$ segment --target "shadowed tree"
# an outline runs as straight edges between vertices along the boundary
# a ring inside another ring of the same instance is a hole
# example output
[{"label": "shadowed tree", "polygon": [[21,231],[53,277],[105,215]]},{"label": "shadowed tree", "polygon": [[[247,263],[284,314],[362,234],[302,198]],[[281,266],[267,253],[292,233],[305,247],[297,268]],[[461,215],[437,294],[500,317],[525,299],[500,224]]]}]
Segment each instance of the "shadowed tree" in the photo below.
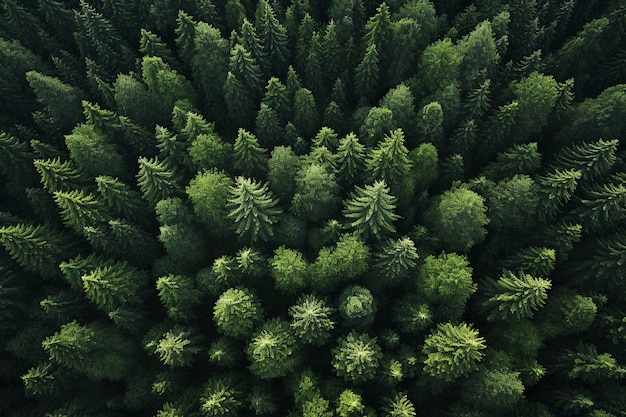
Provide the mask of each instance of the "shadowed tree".
[{"label": "shadowed tree", "polygon": [[265,322],[259,330],[253,335],[246,349],[246,351],[250,364],[249,369],[252,374],[262,379],[273,379],[283,377],[293,371],[298,361],[297,354],[295,350],[296,340],[288,323],[280,319],[272,319]]},{"label": "shadowed tree", "polygon": [[239,288],[230,288],[221,295],[215,303],[213,311],[213,319],[219,331],[223,333],[227,336],[236,337],[248,336],[252,333],[253,329],[262,318],[263,314],[261,306],[255,296],[246,288],[241,287]]}]

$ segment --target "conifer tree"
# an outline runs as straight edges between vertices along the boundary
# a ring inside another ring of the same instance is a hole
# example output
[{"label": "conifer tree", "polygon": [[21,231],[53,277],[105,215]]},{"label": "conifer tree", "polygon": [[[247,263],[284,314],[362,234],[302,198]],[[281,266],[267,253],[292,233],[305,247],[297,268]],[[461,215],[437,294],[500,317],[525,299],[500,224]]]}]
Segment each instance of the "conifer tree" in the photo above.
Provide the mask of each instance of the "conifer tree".
[{"label": "conifer tree", "polygon": [[323,247],[319,252],[315,262],[310,265],[310,274],[311,284],[314,288],[327,290],[336,288],[340,283],[352,281],[366,272],[369,267],[370,249],[361,238],[354,234],[344,234],[340,236],[335,247]]},{"label": "conifer tree", "polygon": [[118,179],[108,176],[99,176],[94,179],[97,185],[97,190],[110,209],[114,210],[121,215],[128,219],[133,219],[145,221],[145,217],[148,213],[146,205],[142,199],[140,193],[130,188],[129,186]]},{"label": "conifer tree", "polygon": [[156,287],[161,302],[166,309],[168,316],[175,320],[178,319],[185,319],[194,317],[192,310],[199,301],[201,292],[195,288],[192,279],[186,276],[169,274],[171,275],[159,277],[156,282]]},{"label": "conifer tree", "polygon": [[300,169],[301,165],[301,161],[290,147],[279,146],[272,149],[271,157],[268,162],[268,178],[270,186],[273,192],[279,197],[281,201],[291,201],[296,189],[296,174]]},{"label": "conifer tree", "polygon": [[555,250],[550,248],[532,246],[534,247],[523,248],[518,250],[512,255],[507,258],[503,263],[505,268],[513,270],[521,270],[533,276],[547,277],[555,270],[556,254]]},{"label": "conifer tree", "polygon": [[223,368],[230,368],[239,361],[240,352],[240,348],[233,338],[226,336],[222,336],[212,341],[209,348],[209,359],[211,363]]},{"label": "conifer tree", "polygon": [[489,178],[495,180],[518,174],[534,174],[539,170],[541,161],[541,155],[538,151],[537,142],[531,142],[526,144],[517,145],[507,151],[498,154],[496,160],[488,165],[483,172]]},{"label": "conifer tree", "polygon": [[257,31],[253,24],[249,20],[244,17],[240,26],[240,36],[238,37],[238,41],[251,55],[259,66],[262,71],[262,78],[264,81],[267,77],[266,74],[268,74],[268,64],[267,57]]},{"label": "conifer tree", "polygon": [[263,97],[262,102],[274,110],[283,122],[286,120],[288,114],[290,114],[290,103],[289,105],[290,97],[287,88],[277,77],[271,77],[268,82],[265,88],[265,92]]},{"label": "conifer tree", "polygon": [[45,160],[37,159],[33,161],[35,167],[40,176],[44,189],[51,193],[58,191],[68,191],[74,189],[80,189],[86,186],[89,182],[87,176],[76,168],[70,161],[62,162],[60,157]]},{"label": "conifer tree", "polygon": [[271,5],[266,0],[262,0],[259,4],[257,11],[260,12],[260,19],[255,23],[266,55],[270,64],[270,74],[274,76],[279,76],[283,74],[288,63],[289,53],[287,46],[287,34],[283,25],[279,22]]},{"label": "conifer tree", "polygon": [[82,285],[86,297],[100,309],[106,312],[112,311],[118,308],[123,308],[129,305],[138,304],[142,301],[138,296],[138,290],[144,285],[147,280],[146,272],[140,271],[124,262],[111,262],[111,264],[90,270],[81,276]]},{"label": "conifer tree", "polygon": [[275,286],[279,290],[290,294],[294,294],[298,291],[303,289],[306,285],[308,280],[307,273],[308,263],[300,252],[296,250],[286,248],[283,245],[274,251],[274,256],[269,260],[270,272],[274,280]]},{"label": "conifer tree", "polygon": [[192,334],[192,329],[181,326],[176,326],[161,335],[159,339],[156,343],[145,345],[159,356],[159,360],[165,365],[171,367],[181,367],[191,365],[194,355],[200,352],[200,347],[196,343]]},{"label": "conifer tree", "polygon": [[45,111],[52,119],[62,132],[68,130],[73,126],[82,120],[82,109],[81,102],[84,93],[80,89],[64,83],[57,78],[48,76],[35,71],[30,71],[26,73],[26,78],[30,86],[37,97],[37,101],[44,106]]},{"label": "conifer tree", "polygon": [[336,375],[344,378],[346,382],[359,384],[365,382],[374,378],[381,360],[382,360],[382,351],[375,338],[371,338],[367,333],[360,333],[352,331],[345,337],[340,337],[337,341],[337,345],[331,350],[333,357],[331,362]]},{"label": "conifer tree", "polygon": [[295,91],[293,106],[293,122],[295,125],[304,136],[309,137],[313,136],[319,127],[319,115],[317,110],[317,106],[315,98],[312,92],[305,88],[300,88]]},{"label": "conifer tree", "polygon": [[409,276],[416,266],[416,262],[419,257],[415,244],[409,237],[405,236],[395,240],[389,240],[382,246],[380,250],[375,256],[375,264],[377,271],[380,271],[380,278],[385,286],[397,284]]},{"label": "conifer tree", "polygon": [[356,285],[352,285],[343,290],[339,297],[339,313],[347,326],[353,328],[362,328],[372,323],[374,319],[377,309],[377,305],[371,293],[367,288]]},{"label": "conifer tree", "polygon": [[11,257],[21,266],[30,271],[36,272],[45,277],[53,276],[56,272],[57,265],[66,257],[74,251],[74,246],[71,241],[70,237],[50,225],[33,225],[21,223],[14,225],[0,227],[0,242],[5,248]]},{"label": "conifer tree", "polygon": [[264,174],[267,168],[267,150],[260,146],[256,137],[251,133],[243,129],[239,129],[233,148],[234,154],[234,165],[244,176],[251,177],[259,177]]},{"label": "conifer tree", "polygon": [[399,393],[394,396],[386,398],[386,403],[384,407],[385,417],[413,417],[417,416],[414,404],[410,401],[406,394]]},{"label": "conifer tree", "polygon": [[337,151],[337,161],[338,169],[337,176],[339,181],[343,184],[352,184],[357,183],[364,173],[366,164],[365,153],[365,147],[360,143],[359,139],[352,131],[343,138],[339,140]]},{"label": "conifer tree", "polygon": [[488,278],[482,283],[481,287],[485,296],[489,298],[482,303],[483,308],[490,311],[488,320],[508,320],[511,316],[518,320],[525,318],[531,318],[536,310],[544,305],[548,296],[547,292],[551,287],[551,281],[541,278],[535,278],[528,274],[523,272],[516,274],[505,269],[497,281]]},{"label": "conifer tree", "polygon": [[290,307],[288,311],[291,321],[291,329],[295,334],[303,343],[318,346],[324,345],[331,336],[330,332],[335,326],[332,316],[335,310],[331,307],[323,300],[312,294],[307,294],[299,297],[296,304]]},{"label": "conifer tree", "polygon": [[370,44],[368,47],[362,60],[357,66],[355,74],[355,83],[359,95],[367,100],[371,100],[377,97],[379,87],[380,73],[379,60],[379,55],[376,44]]},{"label": "conifer tree", "polygon": [[333,173],[323,166],[315,163],[302,167],[298,172],[296,176],[296,192],[292,200],[292,212],[299,216],[303,217],[313,223],[319,223],[331,217],[338,211],[338,207],[341,200],[339,194],[339,187],[336,181]]},{"label": "conifer tree", "polygon": [[282,377],[293,371],[298,361],[295,349],[296,340],[288,323],[280,319],[272,319],[265,322],[259,330],[253,334],[251,340],[246,349],[247,356],[250,362],[250,372],[254,375],[262,379],[273,379]]},{"label": "conifer tree", "polygon": [[178,15],[176,20],[177,26],[175,30],[176,35],[176,44],[178,48],[180,56],[184,64],[188,65],[191,63],[194,51],[194,41],[196,34],[196,26],[197,22],[194,21],[190,15],[179,9]]},{"label": "conifer tree", "polygon": [[276,110],[269,106],[265,103],[261,103],[260,107],[255,120],[255,131],[261,145],[268,147],[279,144],[284,133],[279,116]]},{"label": "conifer tree", "polygon": [[400,300],[395,304],[393,309],[394,313],[392,320],[399,328],[403,332],[410,334],[418,334],[429,327],[433,322],[433,313],[428,304],[423,303],[421,299],[415,295],[408,295]]},{"label": "conifer tree", "polygon": [[71,134],[65,136],[65,143],[69,151],[73,162],[85,173],[90,176],[107,175],[117,177],[125,175],[125,162],[123,156],[119,153],[117,148],[114,144],[107,142],[103,134],[90,125],[81,124],[76,126],[73,130]]},{"label": "conifer tree", "polygon": [[239,409],[243,407],[241,395],[243,395],[237,387],[233,377],[229,375],[212,376],[207,382],[202,392],[200,399],[201,404],[200,408],[201,412],[204,416],[211,417],[223,416],[227,417],[236,416]]},{"label": "conifer tree", "polygon": [[586,142],[569,146],[561,150],[557,155],[553,163],[554,166],[564,170],[579,170],[582,174],[582,181],[586,182],[591,181],[596,181],[608,172],[612,167],[616,161],[616,153],[619,142],[617,139],[606,141],[601,139],[595,142]]},{"label": "conifer tree", "polygon": [[181,191],[175,173],[167,166],[162,162],[159,161],[158,157],[148,159],[144,157],[139,157],[139,171],[137,175],[137,182],[145,200],[152,205],[161,200],[178,195]]},{"label": "conifer tree", "polygon": [[231,288],[225,291],[218,299],[215,303],[213,311],[213,319],[217,326],[219,331],[223,333],[227,336],[238,337],[246,336],[252,333],[254,327],[262,318],[262,308],[255,296],[247,289],[242,287],[240,288]]},{"label": "conifer tree", "polygon": [[349,227],[355,230],[366,238],[370,236],[378,240],[390,234],[395,233],[395,227],[392,223],[400,217],[394,213],[396,198],[389,193],[389,190],[384,180],[376,181],[371,185],[367,185],[363,188],[357,186],[355,191],[345,203],[344,215],[348,222]]},{"label": "conifer tree", "polygon": [[349,389],[345,389],[339,396],[337,400],[337,407],[336,411],[339,417],[352,417],[358,415],[364,411],[365,407],[362,402],[362,396],[356,393]]},{"label": "conifer tree", "polygon": [[585,192],[585,197],[581,201],[581,205],[575,208],[574,213],[581,219],[585,229],[597,231],[602,230],[610,230],[612,226],[620,223],[626,216],[626,186],[619,184],[613,184],[609,183],[602,186]]},{"label": "conifer tree", "polygon": [[205,22],[200,22],[195,25],[192,42],[193,48],[191,53],[188,57],[194,80],[204,94],[205,105],[209,114],[220,114],[222,106],[222,93],[228,72],[229,52],[228,41],[222,37],[218,29]]},{"label": "conifer tree", "polygon": [[482,352],[486,347],[485,340],[472,326],[463,322],[457,325],[449,323],[439,324],[424,341],[423,352],[427,357],[424,362],[424,372],[433,377],[446,381],[451,382],[460,377],[465,376],[478,369],[477,363],[486,355]]},{"label": "conifer tree", "polygon": [[404,133],[401,129],[397,129],[384,137],[383,141],[379,143],[377,147],[370,152],[367,162],[367,170],[370,181],[383,180],[388,184],[395,195],[404,196],[404,191],[401,185],[403,181],[408,175],[411,169],[411,163],[408,157],[408,150],[404,143]]},{"label": "conifer tree", "polygon": [[227,217],[232,219],[236,227],[236,232],[240,237],[253,243],[260,239],[266,240],[273,235],[272,225],[277,222],[277,217],[281,214],[282,210],[278,207],[276,207],[278,200],[273,198],[273,194],[268,188],[267,184],[263,184],[241,176],[236,178],[235,185],[231,186],[229,190],[230,197],[228,201],[228,206],[231,210]]},{"label": "conifer tree", "polygon": [[81,190],[74,190],[72,191],[56,191],[53,193],[55,202],[60,210],[60,214],[65,224],[77,234],[82,234],[85,227],[97,225],[102,222],[108,221],[110,218],[104,207],[95,195]]},{"label": "conifer tree", "polygon": [[140,37],[139,52],[145,57],[158,57],[174,69],[178,69],[180,65],[174,57],[172,52],[167,44],[162,40],[160,36],[146,29],[142,28],[140,31],[141,39]]}]

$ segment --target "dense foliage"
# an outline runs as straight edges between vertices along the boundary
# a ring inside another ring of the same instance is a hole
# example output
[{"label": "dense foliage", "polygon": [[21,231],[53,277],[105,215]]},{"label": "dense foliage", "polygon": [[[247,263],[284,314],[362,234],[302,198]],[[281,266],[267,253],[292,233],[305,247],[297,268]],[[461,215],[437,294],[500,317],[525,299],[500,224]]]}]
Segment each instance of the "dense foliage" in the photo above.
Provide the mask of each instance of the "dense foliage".
[{"label": "dense foliage", "polygon": [[0,7],[0,372],[0,415],[11,417],[150,417],[275,416],[304,417],[489,416],[626,416],[626,154],[621,142],[626,136],[626,7],[623,1],[551,0],[319,0],[2,0]]}]

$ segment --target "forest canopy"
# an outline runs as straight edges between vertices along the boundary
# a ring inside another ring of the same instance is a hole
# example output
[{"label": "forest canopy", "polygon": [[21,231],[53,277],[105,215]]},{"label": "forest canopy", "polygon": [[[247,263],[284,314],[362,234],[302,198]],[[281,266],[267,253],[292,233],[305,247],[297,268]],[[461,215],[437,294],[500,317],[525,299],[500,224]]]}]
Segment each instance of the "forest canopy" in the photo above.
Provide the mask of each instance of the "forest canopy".
[{"label": "forest canopy", "polygon": [[622,0],[387,0],[2,0],[0,8],[0,415],[11,417],[237,417],[371,417],[626,416],[626,149],[620,142],[626,138],[626,6]]}]

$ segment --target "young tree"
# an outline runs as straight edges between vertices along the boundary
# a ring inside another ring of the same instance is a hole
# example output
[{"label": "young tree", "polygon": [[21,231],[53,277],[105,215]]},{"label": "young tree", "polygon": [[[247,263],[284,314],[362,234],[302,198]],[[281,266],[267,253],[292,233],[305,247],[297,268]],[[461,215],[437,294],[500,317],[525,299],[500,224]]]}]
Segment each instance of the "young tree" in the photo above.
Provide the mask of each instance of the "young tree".
[{"label": "young tree", "polygon": [[548,297],[547,292],[551,287],[551,281],[541,278],[535,278],[528,274],[523,272],[516,274],[505,269],[497,281],[487,277],[481,284],[481,288],[484,295],[489,298],[482,302],[483,308],[489,312],[488,320],[508,320],[512,317],[518,320],[525,318],[532,318],[535,311],[542,307],[545,303]]},{"label": "young tree", "polygon": [[382,357],[382,351],[375,338],[370,338],[368,334],[364,333],[360,333],[352,331],[345,337],[341,337],[337,340],[337,344],[332,350],[332,365],[335,372],[339,377],[343,377],[346,382],[358,384],[369,381],[375,377]]},{"label": "young tree", "polygon": [[70,228],[79,235],[83,233],[83,229],[88,226],[96,226],[100,223],[110,220],[110,217],[101,203],[95,195],[81,190],[67,191],[69,192],[57,191],[53,193],[54,199],[60,211],[64,224]]},{"label": "young tree", "polygon": [[399,393],[394,395],[396,396],[386,398],[385,405],[383,409],[386,417],[416,417],[417,415],[414,404],[410,401],[406,394]]},{"label": "young tree", "polygon": [[400,218],[394,213],[396,198],[390,194],[389,190],[384,180],[375,181],[372,185],[367,185],[363,188],[356,186],[356,190],[349,199],[344,202],[344,215],[348,222],[349,227],[355,230],[365,238],[370,237],[380,240],[386,236],[395,233],[394,221]]},{"label": "young tree", "polygon": [[540,204],[539,214],[542,220],[547,221],[552,219],[558,214],[560,210],[571,198],[574,191],[577,187],[582,176],[582,172],[577,170],[562,170],[558,169],[538,177]]},{"label": "young tree", "polygon": [[230,197],[227,206],[231,208],[228,218],[232,219],[236,227],[237,234],[242,238],[253,243],[260,239],[266,240],[273,235],[272,225],[276,223],[278,217],[283,211],[277,206],[278,200],[273,198],[273,194],[268,188],[267,184],[262,184],[241,176],[236,178],[235,185],[231,186],[229,190]]},{"label": "young tree", "polygon": [[213,311],[213,319],[219,331],[225,334],[226,336],[237,337],[247,336],[251,334],[254,327],[262,318],[263,312],[260,304],[254,295],[246,288],[241,287],[239,288],[231,288],[225,291],[218,299],[215,303]]},{"label": "young tree", "polygon": [[337,151],[337,161],[338,169],[337,176],[339,181],[343,184],[353,184],[357,182],[361,179],[365,170],[366,163],[365,156],[365,147],[360,143],[359,139],[355,134],[351,132],[343,138],[339,140]]},{"label": "young tree", "polygon": [[421,297],[414,294],[409,294],[397,302],[394,306],[392,320],[398,327],[400,331],[410,334],[419,334],[433,324],[433,313],[428,304],[423,303]]},{"label": "young tree", "polygon": [[486,347],[486,341],[472,326],[462,322],[458,326],[450,323],[439,324],[424,341],[423,352],[427,357],[424,362],[424,372],[433,377],[449,382],[453,381],[478,369],[477,363],[484,357],[483,351]]},{"label": "young tree", "polygon": [[297,355],[295,349],[296,340],[288,323],[280,319],[273,319],[268,321],[252,336],[251,340],[246,349],[246,351],[250,364],[249,368],[252,374],[262,379],[273,379],[283,377],[293,371],[298,361]]},{"label": "young tree", "polygon": [[197,343],[192,335],[192,330],[188,328],[180,326],[176,326],[170,330],[165,332],[154,346],[154,353],[158,354],[160,362],[169,367],[181,367],[190,366],[194,360],[194,356],[198,354],[201,350]]},{"label": "young tree", "polygon": [[411,194],[411,190],[407,189],[405,182],[409,175],[411,168],[411,162],[408,156],[409,152],[404,143],[404,133],[400,128],[393,131],[382,140],[375,149],[370,152],[367,162],[367,171],[370,181],[382,180],[389,185],[392,193],[397,196],[403,201],[407,200]]},{"label": "young tree", "polygon": [[303,343],[318,346],[324,345],[329,339],[335,323],[332,319],[332,315],[336,311],[323,300],[312,294],[308,294],[300,296],[296,304],[290,307],[288,311],[291,321],[291,329],[295,334]]}]

